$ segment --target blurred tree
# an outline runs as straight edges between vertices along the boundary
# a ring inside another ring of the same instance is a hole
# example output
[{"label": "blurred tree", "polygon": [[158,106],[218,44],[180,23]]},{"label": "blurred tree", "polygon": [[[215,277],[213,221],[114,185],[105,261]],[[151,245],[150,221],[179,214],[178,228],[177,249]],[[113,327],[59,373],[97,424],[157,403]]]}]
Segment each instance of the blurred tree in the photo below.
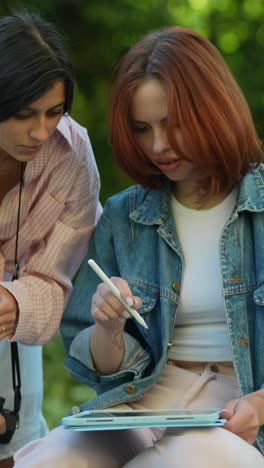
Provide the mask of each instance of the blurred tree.
[{"label": "blurred tree", "polygon": [[[264,98],[263,88],[264,78],[264,0],[110,0],[26,0],[22,2],[18,0],[1,0],[0,15],[8,14],[12,9],[28,8],[38,10],[45,18],[54,22],[60,30],[66,34],[72,57],[78,84],[77,92],[72,114],[81,124],[88,128],[101,177],[102,184],[101,199],[103,204],[107,197],[130,184],[130,180],[116,168],[112,160],[111,149],[107,139],[107,117],[114,66],[131,44],[148,31],[164,26],[177,24],[192,28],[209,38],[219,49],[232,70],[248,100],[260,136],[263,140]],[[89,398],[94,394],[90,390],[74,381],[63,368],[64,353],[60,338],[58,337],[44,348],[45,378],[45,391],[44,412],[51,427],[73,406]]]}]

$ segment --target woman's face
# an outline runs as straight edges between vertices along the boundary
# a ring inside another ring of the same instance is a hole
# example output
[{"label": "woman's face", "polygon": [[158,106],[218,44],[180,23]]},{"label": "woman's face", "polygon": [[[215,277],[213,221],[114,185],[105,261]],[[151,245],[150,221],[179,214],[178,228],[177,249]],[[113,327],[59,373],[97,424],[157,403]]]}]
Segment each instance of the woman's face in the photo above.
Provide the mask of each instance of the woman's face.
[{"label": "woman's face", "polygon": [[[131,109],[133,133],[138,145],[143,152],[156,167],[169,179],[177,183],[177,186],[184,182],[186,190],[186,184],[191,188],[200,176],[198,169],[190,162],[180,159],[170,146],[167,136],[167,126],[168,104],[167,96],[164,87],[157,79],[151,78],[143,81],[137,88],[134,93],[132,100]],[[180,130],[175,127],[175,132],[176,138],[183,152],[187,154]]]},{"label": "woman's face", "polygon": [[63,81],[57,81],[46,93],[27,107],[8,119],[0,123],[0,157],[10,156],[18,161],[27,162],[34,159],[44,143],[45,143],[55,130],[64,112],[65,92],[65,86]]}]

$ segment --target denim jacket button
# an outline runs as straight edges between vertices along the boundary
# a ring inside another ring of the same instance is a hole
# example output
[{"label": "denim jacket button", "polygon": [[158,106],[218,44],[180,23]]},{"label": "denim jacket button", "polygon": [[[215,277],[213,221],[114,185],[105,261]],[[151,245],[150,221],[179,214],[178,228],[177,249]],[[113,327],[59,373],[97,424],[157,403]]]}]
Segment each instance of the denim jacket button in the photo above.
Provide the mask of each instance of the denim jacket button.
[{"label": "denim jacket button", "polygon": [[127,384],[125,388],[126,392],[131,394],[134,393],[135,393],[136,389],[136,387],[132,384]]},{"label": "denim jacket button", "polygon": [[172,283],[172,287],[175,292],[180,292],[180,290],[181,286],[180,283],[175,281],[175,282]]},{"label": "denim jacket button", "polygon": [[80,413],[80,408],[77,406],[73,406],[71,410],[72,414],[74,415]]}]

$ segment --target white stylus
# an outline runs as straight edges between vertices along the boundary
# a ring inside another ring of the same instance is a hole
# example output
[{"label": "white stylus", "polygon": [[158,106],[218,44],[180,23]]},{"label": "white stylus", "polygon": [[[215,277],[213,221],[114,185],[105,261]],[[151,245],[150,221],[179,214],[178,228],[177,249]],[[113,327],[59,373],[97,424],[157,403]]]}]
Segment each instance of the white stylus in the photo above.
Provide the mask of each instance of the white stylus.
[{"label": "white stylus", "polygon": [[137,322],[145,328],[148,329],[148,327],[146,323],[139,313],[128,305],[121,295],[120,291],[118,289],[110,279],[96,263],[93,259],[89,259],[88,262],[89,265],[108,287],[115,296],[125,307],[131,315]]}]

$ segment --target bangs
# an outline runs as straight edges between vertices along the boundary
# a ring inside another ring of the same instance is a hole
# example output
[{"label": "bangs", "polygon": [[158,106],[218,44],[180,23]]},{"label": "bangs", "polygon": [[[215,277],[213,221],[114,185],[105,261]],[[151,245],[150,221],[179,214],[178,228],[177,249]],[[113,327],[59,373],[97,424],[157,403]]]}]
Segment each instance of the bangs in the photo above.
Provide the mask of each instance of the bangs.
[{"label": "bangs", "polygon": [[[251,114],[245,98],[219,52],[210,42],[191,30],[176,27],[162,30],[158,33],[151,33],[145,37],[130,50],[121,64],[113,95],[110,117],[110,139],[117,164],[137,183],[150,188],[159,188],[166,179],[163,175],[140,150],[134,138],[130,112],[131,103],[134,91],[146,79],[158,79],[165,89],[168,97],[168,139],[172,149],[178,156],[198,166],[206,176],[201,183],[201,189],[209,194],[225,190],[231,187],[260,162],[262,157],[262,147],[255,130]],[[175,128],[180,129],[184,144],[185,155],[176,138]]]}]

